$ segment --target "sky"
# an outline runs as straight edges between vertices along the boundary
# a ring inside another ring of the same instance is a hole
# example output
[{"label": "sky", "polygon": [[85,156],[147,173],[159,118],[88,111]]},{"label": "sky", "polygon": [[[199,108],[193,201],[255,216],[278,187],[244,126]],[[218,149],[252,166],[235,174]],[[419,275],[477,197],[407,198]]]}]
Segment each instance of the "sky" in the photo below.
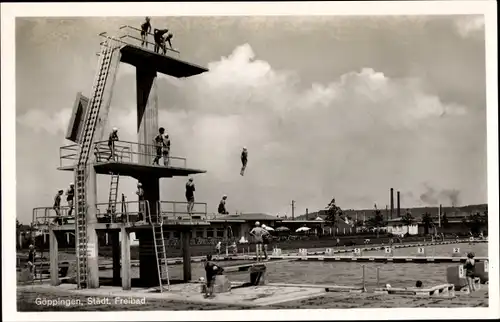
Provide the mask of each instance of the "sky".
[{"label": "sky", "polygon": [[[221,195],[228,194],[228,211],[291,214],[291,199],[296,200],[296,215],[324,208],[334,196],[341,209],[384,207],[389,203],[389,188],[401,191],[401,207],[474,204],[487,202],[486,101],[484,18],[480,16],[361,16],[284,17],[152,17],[152,27],[168,28],[174,33],[173,44],[181,53],[181,59],[209,68],[209,72],[187,79],[176,79],[162,75],[158,76],[159,123],[167,129],[172,141],[171,155],[186,157],[189,167],[205,169],[207,173],[194,176],[197,202],[208,202],[209,212],[215,212]],[[16,112],[17,204],[18,218],[25,223],[31,221],[32,207],[51,206],[56,190],[66,188],[73,179],[72,173],[59,171],[59,147],[72,143],[64,139],[76,93],[80,91],[88,97],[94,77],[100,40],[97,34],[103,31],[113,32],[121,25],[139,26],[144,17],[129,18],[16,18]],[[135,68],[121,63],[118,73],[107,127],[119,127],[121,140],[137,141],[135,102]],[[161,200],[184,200],[185,177],[161,180]],[[109,176],[99,176],[98,198],[102,203],[108,200]],[[245,177],[239,176],[239,155],[243,146],[249,149],[249,162]],[[127,177],[120,181],[120,190],[132,200],[137,182]]]}]

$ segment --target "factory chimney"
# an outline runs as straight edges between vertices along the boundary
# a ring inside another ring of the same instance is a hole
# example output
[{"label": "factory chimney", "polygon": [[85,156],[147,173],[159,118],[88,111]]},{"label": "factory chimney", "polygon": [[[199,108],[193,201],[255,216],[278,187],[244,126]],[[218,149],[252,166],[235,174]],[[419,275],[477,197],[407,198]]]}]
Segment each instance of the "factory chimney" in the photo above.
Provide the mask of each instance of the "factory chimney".
[{"label": "factory chimney", "polygon": [[400,191],[397,191],[397,217],[400,217],[401,216],[400,209]]},{"label": "factory chimney", "polygon": [[394,218],[393,217],[394,211],[394,193],[393,188],[390,188],[390,219]]}]

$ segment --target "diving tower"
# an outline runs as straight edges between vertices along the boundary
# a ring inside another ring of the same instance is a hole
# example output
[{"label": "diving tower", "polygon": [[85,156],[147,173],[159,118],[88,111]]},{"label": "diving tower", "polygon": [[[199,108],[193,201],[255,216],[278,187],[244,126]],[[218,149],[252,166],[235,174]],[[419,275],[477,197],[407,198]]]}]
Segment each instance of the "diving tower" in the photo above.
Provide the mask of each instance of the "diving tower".
[{"label": "diving tower", "polygon": [[[186,202],[160,200],[159,179],[201,174],[207,171],[189,167],[186,158],[171,156],[169,165],[153,165],[152,161],[156,155],[156,147],[151,144],[158,131],[158,99],[156,79],[159,73],[178,78],[192,77],[204,73],[207,69],[180,59],[180,52],[168,48],[165,53],[153,52],[152,34],[147,35],[147,48],[141,44],[140,29],[123,25],[115,37],[101,32],[102,41],[96,78],[89,99],[78,93],[66,137],[76,144],[60,147],[60,163],[58,170],[75,172],[75,198],[72,216],[68,216],[70,211],[68,207],[61,207],[62,224],[55,226],[49,223],[56,217],[52,207],[36,207],[33,212],[33,222],[49,231],[51,271],[51,282],[54,286],[60,283],[57,272],[58,266],[58,252],[57,239],[67,232],[75,232],[77,263],[77,287],[99,288],[98,255],[98,233],[107,233],[111,236],[113,251],[113,281],[120,281],[124,289],[131,289],[130,254],[130,233],[135,232],[139,241],[140,283],[146,286],[162,286],[162,265],[166,265],[167,249],[164,244],[164,229],[177,230],[181,236],[183,252],[183,281],[191,280],[190,240],[193,227],[208,225],[206,203],[195,203],[193,211],[188,215]],[[109,159],[111,153],[107,145],[107,135],[105,131],[116,75],[121,62],[136,67],[137,142],[115,141],[115,155]],[[97,199],[97,179],[98,175],[130,176],[141,182],[144,193],[143,201],[116,201],[117,190],[114,195],[115,201],[100,204]],[[167,282],[169,283],[167,266]]]}]

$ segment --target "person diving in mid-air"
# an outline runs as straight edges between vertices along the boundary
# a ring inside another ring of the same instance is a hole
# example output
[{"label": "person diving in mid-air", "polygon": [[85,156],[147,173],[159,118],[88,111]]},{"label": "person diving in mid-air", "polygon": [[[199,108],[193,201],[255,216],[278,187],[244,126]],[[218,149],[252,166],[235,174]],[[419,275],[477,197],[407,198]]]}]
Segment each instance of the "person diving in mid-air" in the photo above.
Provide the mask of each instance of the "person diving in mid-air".
[{"label": "person diving in mid-air", "polygon": [[240,173],[241,176],[244,176],[244,174],[246,167],[248,159],[248,152],[246,147],[243,147],[241,154],[241,158],[242,166]]}]

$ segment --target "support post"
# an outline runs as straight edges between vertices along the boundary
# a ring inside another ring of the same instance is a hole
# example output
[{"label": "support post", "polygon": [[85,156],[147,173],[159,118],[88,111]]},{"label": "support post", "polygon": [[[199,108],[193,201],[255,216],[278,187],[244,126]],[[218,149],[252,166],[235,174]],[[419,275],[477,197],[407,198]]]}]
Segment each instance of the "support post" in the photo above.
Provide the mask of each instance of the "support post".
[{"label": "support post", "polygon": [[158,269],[158,264],[156,259],[156,255],[154,245],[152,230],[148,229],[146,230],[141,230],[136,232],[136,236],[139,240],[139,274],[140,280],[142,285],[150,287],[157,286],[159,282]]},{"label": "support post", "polygon": [[[137,67],[136,72],[137,114],[137,119],[138,141],[143,146],[139,146],[139,164],[151,165],[156,153],[153,143],[153,139],[157,135],[158,129],[158,97],[156,87],[156,79],[157,75],[156,71]],[[149,146],[144,146],[145,144]]]},{"label": "support post", "polygon": [[87,220],[87,247],[88,251],[87,253],[88,275],[88,288],[99,288],[98,250],[98,240],[96,228],[97,219],[96,215],[97,193],[97,186],[96,173],[93,165],[91,162],[87,168],[87,180],[86,184],[87,188],[87,214],[86,212]]},{"label": "support post", "polygon": [[128,231],[123,226],[121,229],[121,270],[122,286],[123,290],[131,290],[131,276],[130,272],[131,268],[130,243],[130,235]]},{"label": "support post", "polygon": [[[52,286],[56,286],[60,284],[59,276],[58,257],[58,241],[54,231],[52,227],[50,227],[49,230],[49,248],[50,256],[49,254],[50,260],[50,270],[51,284]],[[33,272],[36,272],[36,268],[34,268]]]},{"label": "support post", "polygon": [[188,282],[190,281],[192,277],[191,272],[191,262],[190,241],[190,232],[189,230],[185,230],[181,232],[182,243],[183,261],[183,278],[184,282]]},{"label": "support post", "polygon": [[120,232],[118,231],[113,231],[109,233],[111,241],[112,250],[113,270],[113,285],[119,285],[120,283],[120,274],[121,266],[120,262],[121,256],[120,242],[119,237]]}]

